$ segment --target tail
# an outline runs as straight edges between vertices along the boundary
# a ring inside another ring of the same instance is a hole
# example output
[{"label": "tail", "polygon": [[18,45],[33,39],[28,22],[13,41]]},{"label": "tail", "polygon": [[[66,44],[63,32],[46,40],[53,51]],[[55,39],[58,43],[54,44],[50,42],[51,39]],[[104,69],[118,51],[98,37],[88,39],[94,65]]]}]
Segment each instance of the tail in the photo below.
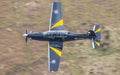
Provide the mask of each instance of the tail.
[{"label": "tail", "polygon": [[93,28],[93,30],[95,35],[96,36],[92,38],[92,44],[93,48],[97,49],[98,48],[99,48],[101,44],[100,43],[101,35],[100,30],[101,32],[101,28],[100,25],[95,25]]}]

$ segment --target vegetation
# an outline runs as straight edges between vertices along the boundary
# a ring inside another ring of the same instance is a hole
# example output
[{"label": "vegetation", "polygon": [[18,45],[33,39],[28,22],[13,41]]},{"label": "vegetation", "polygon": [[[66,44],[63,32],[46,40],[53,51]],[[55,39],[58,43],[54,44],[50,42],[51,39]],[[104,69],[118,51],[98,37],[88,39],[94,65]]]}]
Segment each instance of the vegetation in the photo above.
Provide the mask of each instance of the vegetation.
[{"label": "vegetation", "polygon": [[91,44],[91,42],[86,40],[84,42],[83,40],[77,41],[68,42],[64,43],[63,55],[61,59],[61,62],[59,71],[55,73],[52,73],[48,72],[47,53],[47,42],[29,40],[27,44],[26,44],[22,35],[24,33],[25,33],[26,28],[30,31],[47,31],[48,29],[50,14],[51,4],[53,0],[1,0],[0,3],[0,57],[0,75],[120,75],[120,43],[119,45],[120,40],[119,36],[120,32],[120,13],[119,15],[120,9],[120,1],[118,0],[64,0],[56,0],[62,2],[63,7],[64,26],[66,30],[71,31],[78,33],[84,33],[93,27],[94,24],[101,24],[102,26],[102,46],[99,50],[92,49]]}]

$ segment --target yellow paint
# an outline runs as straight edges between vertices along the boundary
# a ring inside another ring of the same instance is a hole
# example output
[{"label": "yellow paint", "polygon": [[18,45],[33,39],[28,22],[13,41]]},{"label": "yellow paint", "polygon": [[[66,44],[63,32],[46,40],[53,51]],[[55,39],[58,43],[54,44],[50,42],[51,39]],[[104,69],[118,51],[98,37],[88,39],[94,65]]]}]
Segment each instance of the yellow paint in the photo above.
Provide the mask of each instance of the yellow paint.
[{"label": "yellow paint", "polygon": [[55,28],[59,26],[62,26],[63,24],[63,19],[60,20],[55,24],[51,27],[51,29]]},{"label": "yellow paint", "polygon": [[50,46],[50,49],[54,51],[57,55],[61,57],[62,56],[62,52],[59,50],[55,48]]},{"label": "yellow paint", "polygon": [[101,28],[98,28],[95,32],[95,33],[100,32]]},{"label": "yellow paint", "polygon": [[95,43],[98,45],[96,46],[100,46],[100,42],[95,41]]}]

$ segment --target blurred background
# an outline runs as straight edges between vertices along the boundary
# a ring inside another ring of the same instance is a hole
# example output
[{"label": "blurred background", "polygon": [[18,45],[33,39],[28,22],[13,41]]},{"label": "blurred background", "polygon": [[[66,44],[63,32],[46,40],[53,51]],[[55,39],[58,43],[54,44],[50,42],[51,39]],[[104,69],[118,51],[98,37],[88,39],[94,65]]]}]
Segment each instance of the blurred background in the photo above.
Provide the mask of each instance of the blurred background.
[{"label": "blurred background", "polygon": [[57,1],[61,1],[62,3],[63,12],[64,26],[66,30],[78,33],[87,33],[88,30],[93,28],[92,27],[96,24],[101,24],[102,26],[102,41],[101,48],[97,50],[93,49],[92,50],[91,41],[87,40],[82,40],[64,43],[63,54],[60,65],[59,71],[55,73],[52,73],[48,72],[48,63],[47,42],[29,40],[27,44],[26,44],[24,39],[25,39],[22,35],[24,34],[26,29],[28,29],[28,31],[40,32],[47,31],[49,26],[49,22],[52,3],[53,0],[0,0],[0,75],[120,75],[120,0],[66,0],[55,0]]}]

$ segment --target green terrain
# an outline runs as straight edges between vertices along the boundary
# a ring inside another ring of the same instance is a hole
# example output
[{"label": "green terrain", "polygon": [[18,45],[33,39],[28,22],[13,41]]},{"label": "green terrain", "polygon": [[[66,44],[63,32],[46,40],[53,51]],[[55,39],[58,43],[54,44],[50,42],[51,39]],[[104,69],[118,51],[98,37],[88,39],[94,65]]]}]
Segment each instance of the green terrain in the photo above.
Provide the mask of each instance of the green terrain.
[{"label": "green terrain", "polygon": [[48,72],[48,69],[47,42],[29,40],[27,44],[25,43],[24,38],[22,35],[24,34],[26,29],[30,31],[38,32],[39,31],[47,31],[49,26],[50,12],[52,11],[50,11],[52,4],[52,0],[0,0],[0,75],[120,75],[120,0],[55,0],[57,1],[61,1],[63,6],[63,12],[64,26],[66,30],[78,33],[85,33],[95,25],[93,24],[101,24],[102,26],[102,32],[101,30],[102,36],[102,44],[101,48],[97,50],[93,49],[92,50],[91,41],[87,40],[83,40],[68,42],[64,43],[63,54],[62,58],[61,59],[60,67],[58,72],[52,73]]}]

